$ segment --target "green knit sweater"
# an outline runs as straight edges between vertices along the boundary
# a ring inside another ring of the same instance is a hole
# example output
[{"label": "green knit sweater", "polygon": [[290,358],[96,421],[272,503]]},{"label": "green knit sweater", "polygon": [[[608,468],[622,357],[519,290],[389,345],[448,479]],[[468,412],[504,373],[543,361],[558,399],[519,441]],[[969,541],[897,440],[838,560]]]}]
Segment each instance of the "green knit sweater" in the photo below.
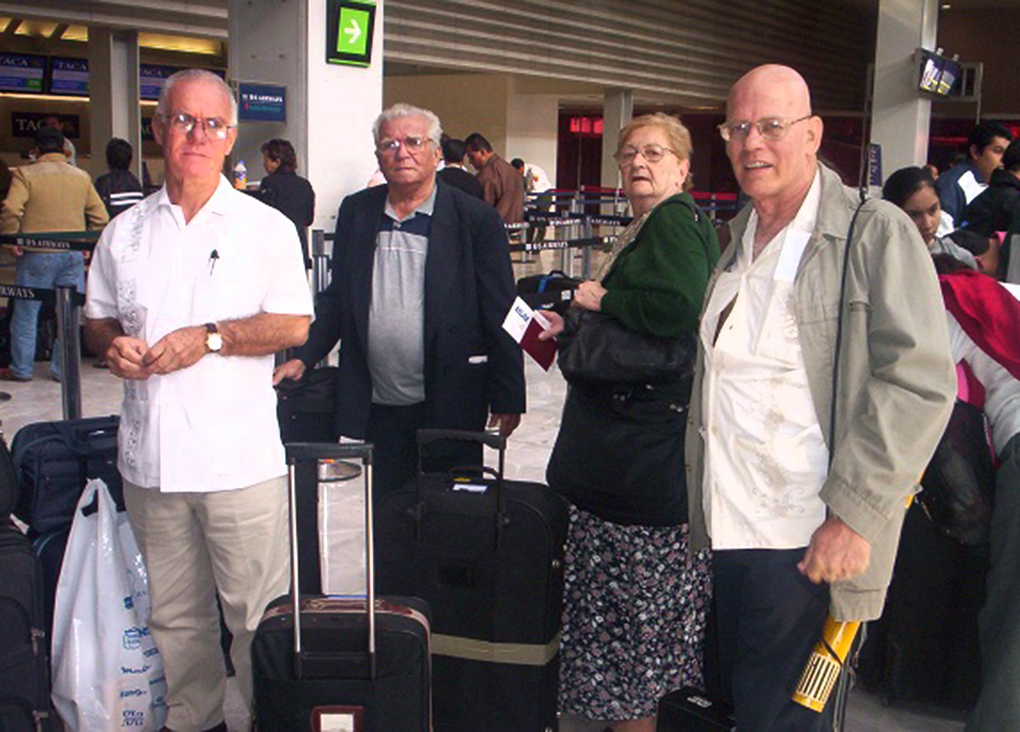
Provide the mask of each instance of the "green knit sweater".
[{"label": "green knit sweater", "polygon": [[687,193],[681,193],[668,198],[653,209],[635,240],[621,251],[602,283],[607,290],[601,301],[601,309],[632,330],[661,337],[675,337],[696,327],[710,273],[720,255],[718,241],[715,231],[705,215],[699,211],[696,220],[694,199]]}]

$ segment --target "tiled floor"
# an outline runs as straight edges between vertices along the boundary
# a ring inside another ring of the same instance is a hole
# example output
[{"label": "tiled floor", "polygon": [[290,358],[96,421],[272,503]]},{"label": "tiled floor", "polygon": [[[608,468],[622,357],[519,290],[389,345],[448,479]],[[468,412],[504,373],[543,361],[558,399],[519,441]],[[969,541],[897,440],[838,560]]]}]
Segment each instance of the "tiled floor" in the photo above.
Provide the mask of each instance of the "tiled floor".
[{"label": "tiled floor", "polygon": [[[540,481],[544,479],[545,464],[555,439],[565,389],[563,381],[555,368],[548,374],[530,362],[527,369],[528,391],[528,413],[510,442],[507,458],[507,469],[510,477]],[[878,699],[856,690],[851,696],[846,729],[855,732],[957,732],[964,727],[958,718],[935,711],[884,707]],[[8,441],[20,427],[31,422],[61,418],[60,385],[47,379],[42,364],[37,364],[36,379],[26,384],[0,382],[0,389],[13,395],[10,401],[0,403],[0,419]],[[82,367],[84,416],[97,416],[118,412],[121,391],[120,382],[105,370],[94,369],[87,361]],[[232,732],[243,729],[244,716],[236,697],[232,697],[228,718]],[[586,727],[565,724],[562,732],[602,732],[603,727]]]}]

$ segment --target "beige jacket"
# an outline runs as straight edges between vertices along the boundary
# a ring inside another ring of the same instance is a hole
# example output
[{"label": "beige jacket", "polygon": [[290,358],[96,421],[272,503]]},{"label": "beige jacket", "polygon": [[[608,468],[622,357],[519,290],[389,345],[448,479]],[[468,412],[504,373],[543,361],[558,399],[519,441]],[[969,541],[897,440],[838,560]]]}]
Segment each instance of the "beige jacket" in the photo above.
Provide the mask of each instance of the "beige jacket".
[{"label": "beige jacket", "polygon": [[[894,563],[907,497],[917,491],[916,484],[948,422],[957,387],[942,301],[932,260],[913,223],[898,208],[884,201],[868,201],[856,220],[847,285],[839,372],[835,434],[830,433],[830,414],[841,270],[848,228],[859,199],[855,191],[843,186],[835,173],[820,165],[822,190],[817,225],[799,264],[794,286],[799,334],[817,417],[834,460],[819,493],[830,510],[871,543],[871,564],[860,577],[832,584],[831,613],[837,620],[870,620],[880,616]],[[686,438],[686,459],[692,551],[709,545],[702,500],[704,441],[701,435],[704,356],[700,346]],[[732,262],[751,215],[748,206],[730,224],[731,242],[708,285],[707,302],[720,270]]]},{"label": "beige jacket", "polygon": [[12,184],[0,214],[0,233],[9,234],[26,233],[84,231],[104,228],[109,219],[105,206],[93,185],[88,173],[69,164],[62,152],[44,154],[36,162],[12,170]]}]

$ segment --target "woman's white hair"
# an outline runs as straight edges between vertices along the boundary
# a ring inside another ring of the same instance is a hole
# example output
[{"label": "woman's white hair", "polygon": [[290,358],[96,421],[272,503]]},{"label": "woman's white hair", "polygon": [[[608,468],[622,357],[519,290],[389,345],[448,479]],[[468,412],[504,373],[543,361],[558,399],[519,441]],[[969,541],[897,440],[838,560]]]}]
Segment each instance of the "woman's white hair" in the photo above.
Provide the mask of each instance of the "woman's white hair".
[{"label": "woman's white hair", "polygon": [[169,101],[172,94],[172,90],[176,84],[186,81],[205,81],[219,86],[228,102],[230,110],[229,114],[228,125],[236,126],[238,122],[238,105],[232,89],[219,75],[203,69],[186,69],[177,72],[168,77],[159,95],[156,112],[157,114],[165,117],[173,111],[169,109]]},{"label": "woman's white hair", "polygon": [[373,138],[377,146],[380,141],[380,130],[383,124],[400,118],[411,117],[423,117],[428,123],[428,137],[438,148],[441,144],[442,129],[440,120],[432,111],[414,106],[406,103],[396,103],[382,112],[376,119],[373,125]]}]

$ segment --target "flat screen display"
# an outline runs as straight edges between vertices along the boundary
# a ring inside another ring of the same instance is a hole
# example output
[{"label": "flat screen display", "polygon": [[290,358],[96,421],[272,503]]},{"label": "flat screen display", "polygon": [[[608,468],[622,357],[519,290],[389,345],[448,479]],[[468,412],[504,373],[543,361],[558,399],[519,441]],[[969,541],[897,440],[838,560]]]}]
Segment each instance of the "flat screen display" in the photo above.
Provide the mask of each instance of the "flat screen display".
[{"label": "flat screen display", "polygon": [[63,57],[50,57],[50,70],[49,93],[56,95],[87,96],[89,91],[89,72],[87,59]]},{"label": "flat screen display", "polygon": [[41,94],[44,90],[44,81],[46,66],[46,57],[26,54],[0,53],[0,91]]},{"label": "flat screen display", "polygon": [[140,75],[139,96],[141,100],[156,101],[168,77],[180,69],[176,67],[148,64],[140,64]]}]

